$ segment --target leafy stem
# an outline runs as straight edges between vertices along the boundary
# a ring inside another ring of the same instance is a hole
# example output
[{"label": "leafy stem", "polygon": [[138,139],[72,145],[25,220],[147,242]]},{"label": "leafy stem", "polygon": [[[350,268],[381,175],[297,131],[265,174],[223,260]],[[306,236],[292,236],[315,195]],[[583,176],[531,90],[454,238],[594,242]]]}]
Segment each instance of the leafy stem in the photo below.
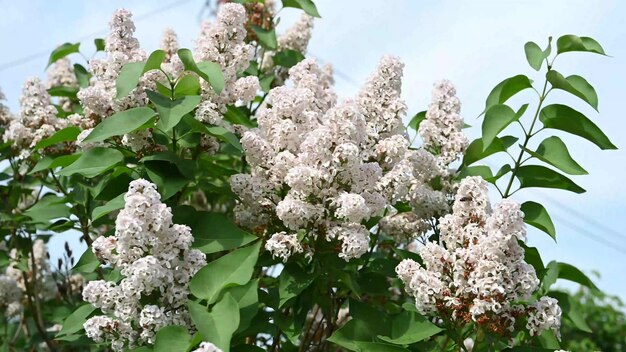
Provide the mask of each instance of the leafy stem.
[{"label": "leafy stem", "polygon": [[[541,111],[542,106],[547,96],[550,91],[547,90],[548,82],[547,77],[544,82],[543,88],[541,93],[539,97],[539,101],[531,124],[527,132],[524,128],[524,141],[521,148],[518,156],[513,167],[512,173],[505,191],[502,196],[503,198],[507,198],[516,192],[511,192],[511,188],[517,172],[519,168],[527,159],[522,161],[526,150],[525,150],[531,138],[537,133],[542,130],[541,129],[533,134],[533,130],[538,118]],[[549,65],[548,72],[552,69]]]}]

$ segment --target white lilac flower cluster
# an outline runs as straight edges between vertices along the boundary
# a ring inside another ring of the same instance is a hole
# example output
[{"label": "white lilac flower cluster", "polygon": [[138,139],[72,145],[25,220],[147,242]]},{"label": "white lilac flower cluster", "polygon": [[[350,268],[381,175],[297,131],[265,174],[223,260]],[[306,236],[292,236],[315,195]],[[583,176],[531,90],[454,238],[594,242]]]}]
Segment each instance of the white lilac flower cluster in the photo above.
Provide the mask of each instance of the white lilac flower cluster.
[{"label": "white lilac flower cluster", "polygon": [[463,155],[468,145],[468,139],[462,131],[464,123],[460,115],[460,109],[461,105],[459,100],[456,96],[456,89],[448,80],[443,80],[436,83],[432,96],[432,102],[429,107],[426,114],[426,118],[419,126],[419,133],[423,141],[423,147],[434,152],[437,156],[438,163],[442,168],[446,168],[454,161]]},{"label": "white lilac flower cluster", "polygon": [[[338,241],[340,245],[340,257],[346,260],[360,257],[369,247],[369,230],[361,223],[383,212],[391,197],[390,189],[397,189],[401,185],[391,185],[396,181],[403,181],[400,176],[385,179],[404,159],[415,159],[406,156],[409,144],[401,125],[406,106],[400,97],[402,65],[396,58],[385,57],[355,100],[348,100],[337,105],[335,93],[331,90],[329,76],[311,59],[305,59],[290,69],[289,75],[292,85],[274,88],[269,93],[266,102],[257,113],[258,128],[245,133],[241,141],[252,173],[234,175],[231,179],[231,187],[241,201],[236,210],[237,221],[243,226],[271,234],[265,248],[284,261],[295,253],[312,254],[312,243],[320,236],[328,241]],[[299,242],[296,235],[299,231],[305,234]]]},{"label": "white lilac flower cluster", "polygon": [[[73,67],[69,58],[65,57],[55,62],[48,72],[48,88],[59,87],[76,88],[76,90],[79,86]],[[64,111],[71,111],[72,105],[71,107],[72,102],[70,98],[66,97],[58,97],[58,104]]]},{"label": "white lilac flower cluster", "polygon": [[537,303],[526,306],[514,302],[527,301],[537,289],[539,281],[533,267],[524,261],[524,251],[518,242],[526,240],[526,231],[520,206],[511,200],[505,199],[492,210],[488,198],[487,184],[481,177],[468,177],[460,183],[453,207],[453,212],[440,219],[440,243],[429,242],[418,250],[424,265],[409,259],[404,260],[395,268],[399,278],[404,282],[406,291],[415,298],[416,307],[420,313],[463,323],[473,321],[492,332],[507,336],[514,330],[516,319],[521,316],[529,316],[527,327],[531,334],[535,335],[548,328],[559,334],[561,311],[554,298],[543,297]]},{"label": "white lilac flower cluster", "polygon": [[[86,129],[79,140],[80,142],[90,133],[91,129],[103,119],[115,113],[135,107],[147,105],[148,99],[145,89],[154,89],[156,81],[161,77],[161,73],[155,70],[149,71],[141,77],[137,86],[126,96],[116,99],[116,80],[125,64],[146,60],[147,56],[144,50],[140,49],[139,41],[134,37],[135,26],[132,20],[132,15],[128,10],[120,9],[114,13],[110,23],[110,32],[105,41],[106,59],[90,59],[90,69],[92,76],[89,86],[80,90],[77,95],[84,109],[85,116],[74,115],[69,118],[77,120],[74,124]],[[151,136],[149,130],[142,130],[141,132],[123,136],[122,143],[135,151],[139,151],[149,145]]]},{"label": "white lilac flower cluster", "polygon": [[[454,185],[451,181],[453,173],[448,166],[462,155],[467,146],[467,139],[462,131],[463,121],[460,115],[460,103],[455,89],[449,81],[444,80],[436,83],[432,94],[433,98],[426,115],[419,128],[419,132],[424,142],[420,149],[406,151],[406,147],[394,145],[388,147],[389,158],[405,158],[385,177],[389,181],[388,188],[394,201],[410,205],[410,212],[392,213],[382,219],[380,223],[382,231],[392,236],[400,243],[409,243],[432,230],[433,220],[450,212],[449,202],[454,192]],[[435,189],[432,185],[436,179],[439,186]]]},{"label": "white lilac flower cluster", "polygon": [[[155,185],[143,179],[132,181],[125,196],[125,206],[116,219],[115,235],[110,237],[99,237],[93,242],[92,250],[99,259],[121,272],[123,279],[118,283],[101,280],[90,281],[83,290],[83,299],[98,308],[105,314],[92,317],[84,325],[87,336],[97,342],[109,342],[115,351],[120,351],[127,347],[154,343],[155,334],[157,330],[166,325],[182,325],[193,331],[191,320],[185,306],[189,293],[189,282],[192,277],[206,262],[205,254],[196,249],[190,249],[193,239],[189,226],[173,224],[171,209],[161,202]],[[149,296],[151,304],[144,303]]]},{"label": "white lilac flower cluster", "polygon": [[[9,254],[9,265],[6,269],[5,273],[8,278],[15,281],[22,294],[29,292],[36,293],[39,299],[46,301],[54,298],[57,293],[57,286],[53,276],[49,261],[47,247],[43,240],[39,239],[34,241],[32,248],[32,253],[29,253],[27,257],[21,257],[17,249],[13,248]],[[24,272],[21,268],[20,262],[27,262],[28,272]]]},{"label": "white lilac flower cluster", "polygon": [[196,349],[191,352],[221,352],[223,351],[213,344],[209,342],[202,342],[197,349]]},{"label": "white lilac flower cluster", "polygon": [[0,310],[4,311],[4,315],[6,318],[10,318],[20,314],[23,309],[22,303],[21,302],[23,295],[22,291],[18,285],[16,280],[12,278],[7,275],[0,275]]},{"label": "white lilac flower cluster", "polygon": [[6,101],[6,98],[4,94],[0,88],[0,127],[4,127],[8,125],[12,117],[10,111],[7,106],[4,105],[4,101]]},{"label": "white lilac flower cluster", "polygon": [[224,90],[218,95],[206,81],[202,81],[202,100],[196,112],[195,119],[215,125],[222,125],[222,114],[226,112],[226,106],[237,102],[246,104],[254,99],[260,87],[257,76],[238,77],[249,65],[254,56],[254,47],[244,42],[247,32],[245,26],[247,19],[246,10],[241,4],[229,3],[220,5],[216,21],[203,23],[201,32],[196,42],[196,46],[193,59],[199,62],[210,61],[219,64],[224,75],[225,85]]},{"label": "white lilac flower cluster", "polygon": [[26,80],[23,87],[20,99],[20,112],[15,118],[11,119],[3,136],[3,141],[6,142],[12,141],[14,148],[20,151],[20,158],[28,158],[32,153],[31,149],[42,140],[52,135],[57,131],[62,129],[68,126],[68,119],[57,118],[57,110],[51,101],[51,98],[46,88],[39,78],[33,77]]},{"label": "white lilac flower cluster", "polygon": [[132,14],[128,10],[119,9],[114,14],[109,24],[110,32],[105,41],[106,59],[90,59],[90,70],[93,75],[88,87],[82,89],[77,93],[85,112],[86,117],[93,119],[95,123],[119,111],[147,104],[147,97],[143,89],[149,78],[144,76],[140,81],[139,86],[127,96],[116,100],[116,89],[115,82],[123,66],[128,63],[143,61],[147,56],[144,50],[140,49],[139,41],[134,36],[135,26],[132,20]]}]

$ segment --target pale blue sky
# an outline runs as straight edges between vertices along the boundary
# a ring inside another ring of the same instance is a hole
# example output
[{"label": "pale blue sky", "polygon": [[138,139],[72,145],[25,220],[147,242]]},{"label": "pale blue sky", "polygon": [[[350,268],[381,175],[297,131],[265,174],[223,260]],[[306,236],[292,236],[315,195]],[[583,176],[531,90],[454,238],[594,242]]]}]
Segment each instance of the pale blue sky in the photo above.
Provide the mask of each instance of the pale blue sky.
[{"label": "pale blue sky", "polygon": [[[403,91],[411,115],[427,107],[432,82],[445,77],[456,84],[466,122],[474,126],[468,132],[473,138],[480,134],[480,121],[474,118],[482,111],[485,98],[493,86],[506,77],[522,73],[538,81],[542,78],[526,64],[522,46],[529,40],[537,41],[543,48],[549,35],[574,34],[595,37],[612,58],[589,54],[566,54],[557,60],[556,69],[565,75],[578,74],[586,77],[598,92],[600,113],[564,94],[554,94],[553,101],[567,102],[594,120],[619,148],[626,148],[626,124],[622,106],[626,98],[623,85],[626,80],[626,1],[412,1],[316,0],[322,19],[317,20],[309,52],[321,60],[332,62],[338,71],[351,78],[336,77],[336,88],[342,97],[353,95],[384,53],[400,56],[406,64]],[[626,166],[626,150],[602,151],[581,138],[564,137],[574,158],[591,173],[573,179],[588,192],[581,195],[552,190],[522,191],[515,195],[521,201],[532,199],[544,203],[556,223],[558,244],[539,231],[529,230],[529,244],[539,247],[545,262],[554,259],[576,265],[588,273],[596,269],[604,277],[597,282],[602,289],[626,299],[626,280],[622,279],[626,268],[626,233],[624,229],[626,210],[626,188],[622,181]],[[13,111],[17,111],[17,102],[22,82],[30,75],[42,75],[47,59],[46,54],[6,70],[1,69],[3,65],[33,54],[45,52],[66,41],[73,41],[103,30],[115,8],[126,7],[138,16],[151,13],[157,8],[173,4],[170,9],[137,22],[137,34],[144,48],[151,50],[157,48],[162,30],[169,25],[178,32],[183,45],[189,47],[199,31],[198,15],[203,4],[203,0],[162,1],[48,1],[42,0],[21,2],[0,0],[3,16],[0,26],[0,40],[4,54],[0,60],[0,84]],[[282,29],[299,15],[298,10],[283,10]],[[603,245],[591,239],[587,233],[611,242],[611,246]],[[533,96],[529,93],[511,102],[520,104]],[[93,49],[90,39],[84,42],[84,51],[89,54]],[[54,247],[65,238],[54,239]]]}]

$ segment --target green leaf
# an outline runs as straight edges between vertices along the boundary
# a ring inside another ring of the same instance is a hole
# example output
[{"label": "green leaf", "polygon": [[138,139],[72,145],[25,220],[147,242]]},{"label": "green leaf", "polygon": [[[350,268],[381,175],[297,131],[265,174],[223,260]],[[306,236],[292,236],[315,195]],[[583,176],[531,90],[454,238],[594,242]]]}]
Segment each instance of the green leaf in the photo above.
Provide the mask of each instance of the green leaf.
[{"label": "green leaf", "polygon": [[366,303],[351,299],[349,302],[349,308],[350,316],[354,319],[361,321],[365,323],[370,333],[375,336],[378,335],[382,335],[386,336],[391,334],[392,322],[387,315],[374,307]]},{"label": "green leaf", "polygon": [[100,262],[93,252],[91,247],[88,247],[77,262],[72,269],[72,272],[85,274],[94,272],[99,266]]},{"label": "green leaf", "polygon": [[198,211],[189,206],[181,206],[174,209],[174,222],[184,224],[190,226],[194,235],[194,247],[198,248],[205,253],[213,253],[240,247],[253,241],[258,238],[241,229],[232,223],[224,214]]},{"label": "green leaf", "polygon": [[234,134],[223,127],[217,126],[215,127],[206,127],[206,132],[209,134],[229,143],[237,149],[241,151],[243,150],[238,138]]},{"label": "green leaf", "polygon": [[541,280],[541,288],[543,292],[547,292],[552,285],[557,281],[559,272],[558,265],[557,261],[552,261],[548,263],[548,264]]},{"label": "green leaf", "polygon": [[174,97],[179,98],[185,96],[192,96],[199,95],[201,91],[200,83],[198,77],[194,74],[188,74],[179,79],[174,88]]},{"label": "green leaf", "polygon": [[78,83],[81,88],[85,88],[85,87],[89,86],[89,81],[92,75],[88,71],[85,67],[79,64],[75,64],[73,66],[74,68],[74,72]]},{"label": "green leaf", "polygon": [[577,193],[583,193],[586,191],[571,180],[565,176],[551,169],[537,165],[525,165],[520,167],[517,169],[516,176],[520,182],[520,188],[538,187],[539,188],[551,188],[567,190]]},{"label": "green leaf", "polygon": [[64,43],[52,51],[47,64],[46,68],[48,67],[58,60],[69,55],[73,53],[78,53],[79,51],[80,43],[74,43],[76,44],[68,43]]},{"label": "green leaf", "polygon": [[308,287],[309,287],[314,280],[315,276],[305,271],[298,265],[294,263],[290,263],[285,266],[279,277],[279,292],[280,302],[278,307],[280,308],[292,298],[297,296]]},{"label": "green leaf", "polygon": [[581,113],[565,105],[557,104],[545,106],[541,111],[539,118],[546,128],[558,129],[584,138],[595,144],[602,149],[618,149],[602,131],[598,126]]},{"label": "green leaf", "polygon": [[116,98],[119,99],[129,94],[132,90],[136,88],[142,75],[150,70],[159,69],[167,54],[162,50],[157,50],[152,52],[146,61],[129,63],[123,66],[116,80],[116,87],[117,91]]},{"label": "green leaf", "polygon": [[593,282],[593,281],[589,278],[577,268],[570,264],[558,262],[558,266],[559,278],[578,283],[589,288],[594,290],[598,290],[597,286]]},{"label": "green leaf", "polygon": [[264,29],[260,26],[252,25],[251,27],[255,33],[259,43],[262,47],[271,50],[275,50],[277,47],[277,40],[275,31],[273,28],[269,30]]},{"label": "green leaf", "polygon": [[559,54],[567,52],[576,51],[596,53],[602,55],[606,55],[603,49],[599,43],[593,39],[589,37],[581,37],[574,35],[565,35],[558,38],[557,43],[557,53]]},{"label": "green leaf", "polygon": [[102,38],[97,38],[93,40],[96,47],[96,51],[105,51],[106,45],[106,43],[104,39]]},{"label": "green leaf", "polygon": [[250,115],[250,111],[245,107],[237,107],[233,105],[228,105],[226,113],[224,115],[224,119],[234,124],[243,125],[247,127],[256,127],[255,121],[251,120]]},{"label": "green leaf", "polygon": [[530,66],[537,71],[539,71],[542,65],[542,63],[545,58],[544,53],[541,49],[536,43],[532,42],[527,42],[524,47],[526,58]]},{"label": "green leaf", "polygon": [[487,166],[481,165],[476,166],[465,166],[460,169],[456,179],[461,179],[472,176],[479,176],[486,180],[494,177],[491,169]]},{"label": "green leaf", "polygon": [[53,219],[66,218],[70,218],[70,209],[66,204],[66,199],[55,195],[51,193],[48,193],[40,199],[32,206],[26,210],[23,214],[31,218],[33,223],[47,223]]},{"label": "green leaf", "polygon": [[272,74],[264,77],[259,80],[259,83],[263,92],[266,93],[268,93],[271,88],[271,85],[275,78],[276,77]]},{"label": "green leaf", "polygon": [[536,151],[532,151],[526,148],[522,148],[534,157],[547,163],[571,175],[583,175],[588,174],[571,156],[564,142],[556,136],[545,138],[538,147]]},{"label": "green leaf", "polygon": [[140,128],[148,123],[157,113],[153,110],[147,107],[138,107],[119,112],[105,119],[97,125],[89,135],[85,138],[84,142],[99,142],[113,136],[118,136],[130,133]]},{"label": "green leaf", "polygon": [[96,308],[90,304],[86,304],[79,307],[66,318],[63,323],[62,328],[57,334],[56,337],[66,336],[80,331],[83,329],[83,325],[86,321],[90,314],[94,312]]},{"label": "green leaf", "polygon": [[546,233],[556,241],[556,233],[554,225],[548,213],[544,207],[540,204],[532,201],[527,201],[521,205],[521,210],[524,214],[524,221],[528,224],[537,228]]},{"label": "green leaf", "polygon": [[225,81],[222,70],[220,65],[216,63],[208,61],[204,61],[197,64],[198,69],[208,78],[207,80],[213,88],[217,95],[221,93],[225,87]]},{"label": "green leaf", "polygon": [[94,221],[108,214],[113,211],[124,208],[125,202],[124,198],[125,192],[117,196],[101,206],[94,208],[92,212],[92,216],[91,220]]},{"label": "green leaf", "polygon": [[200,102],[201,98],[199,95],[193,96],[184,96],[175,100],[172,100],[154,91],[147,90],[146,92],[150,100],[154,103],[159,114],[159,120],[158,125],[165,131],[169,131],[177,125],[185,114],[189,113],[195,109]]},{"label": "green leaf", "polygon": [[217,94],[220,94],[224,88],[225,84],[224,77],[220,67],[217,63],[209,62],[203,62],[196,64],[193,58],[193,55],[189,49],[178,49],[178,55],[182,62],[186,70],[196,73],[211,85]]},{"label": "green leaf", "polygon": [[318,11],[314,3],[310,0],[282,0],[283,7],[289,7],[302,9],[306,13],[311,16],[320,18]]},{"label": "green leaf", "polygon": [[71,126],[60,130],[56,132],[51,136],[44,139],[35,145],[34,150],[38,150],[44,148],[54,145],[58,143],[70,141],[75,141],[77,136],[80,134],[80,129],[77,127]]},{"label": "green leaf", "polygon": [[57,173],[58,175],[65,176],[70,176],[74,174],[80,174],[88,178],[92,178],[105,172],[118,164],[123,162],[124,158],[123,154],[118,149],[100,147],[96,147],[88,150],[84,153],[74,162]]},{"label": "green leaf", "polygon": [[224,352],[229,352],[230,348],[230,343],[233,333],[236,331],[240,321],[239,316],[239,306],[236,301],[228,292],[223,298],[214,305],[210,313],[203,306],[191,301],[187,304],[192,318],[202,336],[205,341],[210,341]]},{"label": "green leaf", "polygon": [[288,49],[277,52],[272,58],[274,64],[282,67],[289,68],[293,67],[305,58],[303,54],[295,50]]},{"label": "green leaf", "polygon": [[488,147],[484,149],[482,137],[473,141],[468,147],[464,155],[462,164],[467,166],[472,164],[477,161],[481,160],[491,155],[496,153],[505,151],[519,139],[513,136],[505,136],[498,138],[496,136]]},{"label": "green leaf", "polygon": [[483,152],[486,151],[498,134],[503,130],[511,123],[519,119],[525,110],[525,106],[520,109],[521,113],[517,113],[507,105],[501,104],[491,106],[487,111],[486,111],[482,126],[482,130]]},{"label": "green leaf", "polygon": [[124,65],[120,71],[119,75],[116,79],[116,99],[122,98],[129,94],[132,90],[136,88],[141,77],[145,66],[145,62],[132,62]]},{"label": "green leaf", "polygon": [[558,303],[561,308],[564,315],[571,320],[575,327],[582,331],[589,333],[593,333],[591,329],[585,320],[578,304],[569,294],[562,292],[556,291],[552,291],[548,293],[548,295],[558,300]]},{"label": "green leaf", "polygon": [[223,294],[230,294],[236,301],[239,307],[239,312],[240,320],[237,332],[241,332],[248,328],[256,315],[259,307],[258,286],[258,279],[247,282],[247,284],[238,286],[232,286],[223,290]]},{"label": "green leaf", "polygon": [[408,127],[412,128],[413,130],[418,131],[420,125],[422,121],[426,119],[426,111],[422,111],[413,116],[408,125]]},{"label": "green leaf", "polygon": [[548,58],[551,52],[552,48],[551,43],[552,45],[552,36],[549,36],[548,39],[548,44],[543,52],[545,58]]},{"label": "green leaf", "polygon": [[378,338],[384,341],[396,344],[404,345],[416,343],[434,335],[442,331],[442,329],[432,323],[416,312],[408,311],[404,311],[392,319],[391,337],[383,336],[378,336]]},{"label": "green leaf", "polygon": [[58,167],[63,167],[67,166],[71,164],[79,158],[81,154],[71,154],[69,155],[63,155],[55,158],[49,157],[42,158],[29,173],[30,174],[49,169],[54,169]]},{"label": "green leaf", "polygon": [[522,243],[522,247],[524,248],[524,259],[527,263],[532,265],[535,269],[536,272],[542,272],[545,268],[539,252],[536,247],[529,247]]},{"label": "green leaf", "polygon": [[166,151],[163,152],[146,156],[141,159],[140,162],[144,163],[148,161],[166,161],[174,165],[182,175],[189,179],[194,179],[195,175],[196,167],[194,161],[189,159],[184,159],[172,152]]},{"label": "green leaf", "polygon": [[247,283],[251,277],[258,257],[261,240],[255,244],[236,250],[208,264],[197,272],[190,282],[190,290],[193,295],[199,298],[208,300],[209,303],[213,303],[217,298],[220,291],[225,287],[231,284],[235,284],[242,285]]},{"label": "green leaf", "polygon": [[556,71],[551,69],[546,75],[547,80],[549,81],[554,88],[563,90],[577,96],[590,105],[597,111],[598,109],[598,98],[595,90],[583,77],[576,75],[571,75],[566,78]]},{"label": "green leaf", "polygon": [[497,85],[493,89],[487,97],[486,101],[485,112],[492,106],[504,103],[510,98],[521,91],[532,87],[532,82],[527,76],[523,75],[518,75],[506,79],[501,82]]},{"label": "green leaf", "polygon": [[357,348],[356,351],[359,352],[409,352],[409,350],[403,347],[379,342],[368,342],[356,341],[355,344]]},{"label": "green leaf", "polygon": [[371,342],[373,337],[366,324],[366,323],[358,319],[351,319],[328,338],[329,341],[347,349],[351,351],[358,351],[358,347],[356,343],[360,341],[365,342]]},{"label": "green leaf", "polygon": [[163,200],[168,199],[183,189],[190,181],[180,173],[176,167],[172,167],[172,163],[165,161],[146,161],[144,163],[146,172],[150,180],[156,184]]},{"label": "green leaf", "polygon": [[154,352],[186,352],[190,344],[191,338],[186,328],[181,326],[172,325],[161,328],[156,334],[156,339],[154,347]]},{"label": "green leaf", "polygon": [[48,89],[47,88],[47,92],[51,95],[49,96],[58,97],[67,97],[73,99],[77,99],[78,87],[62,86],[56,86]]}]

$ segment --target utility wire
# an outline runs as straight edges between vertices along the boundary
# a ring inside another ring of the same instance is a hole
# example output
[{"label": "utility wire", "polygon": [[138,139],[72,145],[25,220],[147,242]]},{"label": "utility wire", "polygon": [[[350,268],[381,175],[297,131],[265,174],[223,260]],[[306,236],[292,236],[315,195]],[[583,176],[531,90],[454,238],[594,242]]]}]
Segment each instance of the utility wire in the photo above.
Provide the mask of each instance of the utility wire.
[{"label": "utility wire", "polygon": [[[17,59],[0,64],[0,72],[32,61],[44,56],[47,56],[54,48],[43,50]],[[171,9],[179,6],[190,1],[191,0],[178,0],[135,17],[135,22],[139,22]],[[108,32],[108,28],[104,28],[76,39],[75,42],[81,42],[85,40],[90,39]]]}]

